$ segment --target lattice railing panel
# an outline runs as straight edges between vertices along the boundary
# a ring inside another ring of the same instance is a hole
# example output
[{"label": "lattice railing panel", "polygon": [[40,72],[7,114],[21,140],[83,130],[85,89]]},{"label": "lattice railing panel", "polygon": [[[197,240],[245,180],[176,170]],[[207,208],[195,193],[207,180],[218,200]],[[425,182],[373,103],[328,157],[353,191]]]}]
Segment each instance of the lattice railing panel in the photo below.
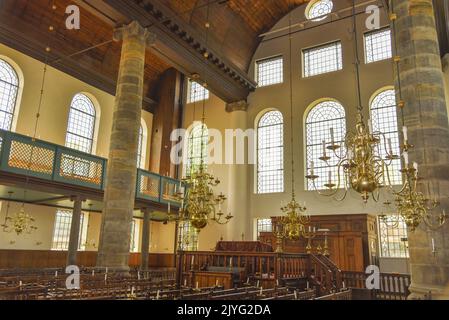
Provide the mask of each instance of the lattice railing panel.
[{"label": "lattice railing panel", "polygon": [[55,155],[55,151],[51,149],[39,146],[33,145],[28,143],[11,140],[11,146],[8,163],[8,166],[12,168],[21,169],[39,174],[52,175]]},{"label": "lattice railing panel", "polygon": [[141,170],[139,172],[137,184],[137,196],[141,196],[146,197],[155,198],[159,199],[160,189],[160,176],[145,172]]},{"label": "lattice railing panel", "polygon": [[165,177],[162,177],[162,200],[167,201],[174,202],[178,202],[177,198],[176,196],[179,191],[179,181],[170,179]]},{"label": "lattice railing panel", "polygon": [[101,159],[88,159],[68,154],[62,153],[61,157],[60,168],[59,172],[60,176],[66,179],[70,179],[97,185],[101,186],[102,182],[103,168],[104,164]]}]

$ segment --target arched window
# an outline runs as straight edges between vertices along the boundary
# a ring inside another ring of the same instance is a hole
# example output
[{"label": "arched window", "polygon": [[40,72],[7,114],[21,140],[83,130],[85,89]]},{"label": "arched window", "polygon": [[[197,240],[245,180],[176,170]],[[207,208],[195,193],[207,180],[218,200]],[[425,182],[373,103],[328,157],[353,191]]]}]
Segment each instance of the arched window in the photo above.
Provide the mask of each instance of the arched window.
[{"label": "arched window", "polygon": [[199,123],[194,125],[190,132],[188,140],[188,150],[187,159],[186,174],[190,174],[192,170],[196,170],[201,163],[202,159],[203,159],[205,165],[207,165],[209,135],[208,132],[207,124]]},{"label": "arched window", "polygon": [[181,244],[181,250],[184,251],[198,251],[198,241],[199,231],[193,227],[190,221],[182,221],[184,222],[180,222],[179,229],[181,241],[180,246]]},{"label": "arched window", "polygon": [[76,94],[71,103],[65,145],[70,148],[87,153],[91,153],[93,144],[95,125],[95,119],[96,117],[95,108],[92,101],[84,94]]},{"label": "arched window", "polygon": [[[388,154],[400,155],[400,143],[399,139],[396,100],[395,91],[392,89],[387,89],[376,95],[372,100],[370,107],[371,123],[375,132],[380,132],[384,134],[385,138],[381,137],[381,142],[377,151],[379,156],[385,159]],[[402,184],[401,165],[401,161],[400,158],[392,161],[389,167],[389,175],[392,184],[398,185]]]},{"label": "arched window", "polygon": [[272,193],[279,193],[284,191],[284,154],[283,131],[283,116],[281,112],[277,111],[269,111],[263,115],[259,121],[257,129],[258,144],[257,179],[257,193],[261,194]]},{"label": "arched window", "polygon": [[[306,142],[307,164],[307,173],[311,168],[313,163],[315,174],[320,177],[314,182],[317,189],[326,189],[325,185],[329,180],[329,171],[335,184],[338,179],[338,160],[336,156],[332,156],[331,151],[326,150],[327,155],[332,157],[327,163],[319,159],[323,154],[323,142],[327,143],[331,141],[331,128],[334,134],[334,141],[336,144],[343,145],[343,141],[346,133],[346,123],[344,106],[337,102],[332,100],[328,100],[320,103],[313,107],[308,114],[306,121]],[[313,180],[308,180],[308,190],[314,190]],[[343,175],[340,174],[341,187],[343,185]],[[344,150],[339,151],[344,152]]]},{"label": "arched window", "polygon": [[0,129],[7,130],[11,130],[16,106],[18,93],[19,89],[19,78],[16,72],[12,66],[4,60],[0,59]]},{"label": "arched window", "polygon": [[144,146],[143,145],[143,127],[141,124],[139,131],[138,149],[137,160],[137,166],[140,170],[141,169],[143,168],[145,159],[144,160],[143,154],[144,156],[143,150]]},{"label": "arched window", "polygon": [[316,22],[321,21],[327,18],[327,14],[328,15],[332,12],[333,8],[333,4],[332,0],[316,0],[311,2],[306,10],[306,15],[308,19]]}]

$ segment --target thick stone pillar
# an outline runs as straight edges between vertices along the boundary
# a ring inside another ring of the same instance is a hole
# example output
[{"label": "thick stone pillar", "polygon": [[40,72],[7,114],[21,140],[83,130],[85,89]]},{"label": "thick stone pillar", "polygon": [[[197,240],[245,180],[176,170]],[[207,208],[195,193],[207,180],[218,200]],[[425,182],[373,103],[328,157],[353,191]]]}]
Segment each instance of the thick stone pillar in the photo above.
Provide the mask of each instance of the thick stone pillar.
[{"label": "thick stone pillar", "polygon": [[71,226],[70,233],[68,250],[67,255],[67,266],[73,265],[77,265],[77,254],[79,246],[80,234],[80,226],[82,210],[82,199],[79,197],[73,197],[71,201],[74,201],[74,206],[72,214]]},{"label": "thick stone pillar", "polygon": [[[411,160],[420,163],[421,188],[430,182],[442,203],[442,208],[449,212],[449,205],[447,197],[449,193],[449,129],[441,61],[432,0],[391,0],[392,10],[397,15],[396,26],[397,54],[401,59],[399,66],[399,77],[401,81],[403,99],[405,103],[404,112],[406,123],[409,129],[409,141],[416,146],[410,155]],[[416,232],[409,232],[409,245],[412,282],[410,289],[412,293],[411,299],[430,298],[434,299],[449,298],[447,287],[449,283],[449,222],[441,229],[434,232],[429,230],[423,223]],[[436,246],[436,252],[432,253],[432,238]],[[395,85],[398,89],[398,78]]]},{"label": "thick stone pillar", "polygon": [[150,239],[150,235],[151,211],[146,208],[142,210],[144,214],[143,224],[142,231],[141,252],[141,270],[145,271],[148,270],[149,266],[149,253]]},{"label": "thick stone pillar", "polygon": [[[229,208],[234,217],[227,226],[227,241],[241,241],[243,235],[243,240],[252,240],[251,225],[251,217],[249,211],[249,193],[248,170],[248,148],[246,143],[247,139],[234,139],[234,153],[233,162],[229,167],[229,189],[228,193],[229,197]],[[247,122],[248,118],[247,111],[248,105],[245,100],[226,105],[226,111],[230,113],[231,119],[230,127],[233,129],[242,130],[241,133],[245,133],[248,126]],[[243,152],[243,159],[238,155]],[[227,144],[230,137],[226,137]],[[227,158],[227,164],[231,160]]]},{"label": "thick stone pillar", "polygon": [[115,31],[114,40],[123,40],[122,49],[113,116],[113,120],[104,198],[104,205],[97,263],[97,267],[107,267],[118,272],[125,272],[129,271],[128,261],[129,257],[131,224],[133,215],[137,169],[136,161],[138,148],[138,139],[141,120],[141,113],[143,97],[143,91],[145,56],[147,44],[154,42],[154,36],[136,22]]}]

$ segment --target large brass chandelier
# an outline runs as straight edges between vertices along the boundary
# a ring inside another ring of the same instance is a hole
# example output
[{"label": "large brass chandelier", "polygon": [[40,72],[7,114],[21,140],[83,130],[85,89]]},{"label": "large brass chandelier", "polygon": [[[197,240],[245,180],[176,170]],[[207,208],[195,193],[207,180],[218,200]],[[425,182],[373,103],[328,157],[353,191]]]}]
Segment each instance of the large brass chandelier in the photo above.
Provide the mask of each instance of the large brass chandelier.
[{"label": "large brass chandelier", "polygon": [[225,215],[222,208],[224,203],[227,199],[221,192],[218,196],[214,194],[213,188],[218,186],[220,184],[220,180],[207,172],[205,165],[203,162],[196,168],[192,168],[190,174],[182,180],[185,190],[177,194],[181,202],[181,206],[179,212],[179,220],[184,221],[189,221],[193,227],[199,231],[205,228],[210,220],[221,225],[226,224],[234,217],[230,213]]},{"label": "large brass chandelier", "polygon": [[[403,153],[403,169],[401,170],[404,184],[401,190],[397,192],[393,192],[398,214],[387,218],[384,214],[382,217],[387,226],[394,228],[398,228],[401,218],[412,232],[416,230],[423,222],[428,229],[436,230],[442,227],[447,221],[447,215],[444,209],[441,211],[440,202],[437,196],[432,197],[430,182],[427,186],[427,195],[423,192],[419,191],[420,186],[419,167],[417,162],[410,166],[408,153],[414,146],[408,143],[407,129],[404,130],[404,143],[402,147]],[[402,97],[402,91],[400,77],[400,65],[401,57],[397,55],[394,58],[400,103],[402,123],[406,129],[405,122],[404,111],[405,103]],[[393,10],[393,5],[389,5],[391,9],[390,16],[392,23],[392,31],[394,48],[396,53],[398,53],[396,35],[396,21],[397,17]],[[388,206],[392,203],[386,200],[385,204]]]},{"label": "large brass chandelier", "polygon": [[[206,100],[203,96],[202,104],[201,139],[200,164],[194,163],[193,150],[193,144],[191,148],[189,171],[185,178],[181,179],[184,187],[179,190],[177,196],[181,203],[177,219],[181,221],[189,221],[194,228],[199,232],[207,226],[209,221],[222,225],[229,223],[233,217],[231,213],[225,214],[223,211],[224,204],[227,198],[223,193],[216,195],[213,189],[220,184],[220,180],[207,172],[207,165],[205,161],[206,156],[205,151],[205,132],[206,128],[205,121],[205,116]],[[208,38],[210,26],[209,17],[210,9],[208,0],[207,11],[207,20],[205,24],[206,36],[205,44],[207,49]],[[209,57],[207,50],[203,55],[205,59],[205,65],[206,67]],[[194,101],[193,112],[194,112],[193,119],[195,119],[196,104]],[[199,83],[199,75],[193,78]],[[207,83],[203,83],[203,87],[207,89]]]},{"label": "large brass chandelier", "polygon": [[[382,187],[388,186],[392,187],[389,170],[392,161],[400,158],[400,154],[394,154],[392,146],[391,140],[386,138],[382,132],[374,132],[370,119],[365,123],[363,115],[363,105],[361,95],[360,70],[360,64],[358,44],[358,35],[356,22],[355,1],[353,1],[353,26],[356,76],[358,105],[357,110],[356,126],[354,132],[347,132],[345,139],[342,145],[335,143],[334,128],[330,128],[330,133],[331,141],[323,141],[323,152],[319,160],[323,162],[330,167],[329,161],[337,158],[337,163],[336,167],[337,175],[337,180],[333,181],[332,171],[329,171],[328,182],[324,184],[325,190],[320,190],[316,183],[319,176],[315,174],[314,163],[310,163],[310,170],[305,177],[311,181],[314,189],[321,195],[331,197],[339,201],[343,201],[346,197],[350,189],[360,194],[365,204],[372,196],[375,201],[379,200],[380,191]],[[382,153],[386,154],[385,159],[381,155]]]},{"label": "large brass chandelier", "polygon": [[[291,67],[290,69],[290,112],[291,120],[290,118],[291,129],[291,157],[292,199],[287,205],[282,207],[281,210],[284,215],[277,219],[277,230],[276,230],[278,241],[278,251],[280,251],[282,239],[288,239],[293,241],[297,241],[302,237],[303,237],[309,240],[306,250],[309,254],[311,250],[311,240],[316,234],[316,228],[310,227],[311,219],[310,215],[306,215],[306,204],[301,204],[296,200],[295,187],[294,153],[293,148],[294,144],[293,111],[293,77]],[[289,31],[290,63],[290,67],[292,64],[292,43],[291,30],[292,26],[291,15],[291,11],[290,9],[289,22]]]}]

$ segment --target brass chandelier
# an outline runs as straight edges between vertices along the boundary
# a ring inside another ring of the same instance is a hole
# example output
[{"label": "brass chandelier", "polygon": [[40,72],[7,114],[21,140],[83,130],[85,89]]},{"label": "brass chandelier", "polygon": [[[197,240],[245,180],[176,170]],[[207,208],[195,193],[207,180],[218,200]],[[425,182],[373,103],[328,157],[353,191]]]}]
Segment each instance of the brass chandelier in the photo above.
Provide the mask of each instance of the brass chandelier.
[{"label": "brass chandelier", "polygon": [[[216,196],[213,189],[220,184],[220,180],[207,172],[207,166],[204,158],[208,156],[204,154],[205,144],[205,105],[206,101],[203,98],[202,109],[201,132],[201,144],[200,161],[199,165],[194,163],[193,152],[193,145],[191,148],[189,172],[186,177],[182,179],[183,188],[180,187],[177,197],[181,204],[178,216],[173,218],[179,221],[188,221],[198,232],[205,228],[210,221],[222,225],[229,223],[233,217],[231,213],[225,214],[223,211],[223,206],[227,198],[222,192]],[[207,20],[205,24],[206,36],[205,44],[207,49],[208,38],[210,25],[209,20],[209,1],[207,7]],[[203,55],[205,59],[205,65],[207,65],[209,55],[207,51]],[[194,101],[193,113],[194,111],[193,119],[195,119],[196,105]],[[207,88],[207,84],[205,82],[202,87]],[[198,75],[193,79],[198,82]]]},{"label": "brass chandelier", "polygon": [[13,192],[9,192],[9,199],[7,205],[4,223],[1,225],[3,232],[8,233],[15,232],[19,236],[23,234],[30,234],[38,228],[34,225],[35,219],[29,214],[25,212],[24,204],[23,203],[19,211],[13,216],[9,216],[10,206],[10,200]]},{"label": "brass chandelier", "polygon": [[[331,142],[323,141],[323,152],[319,160],[323,162],[330,167],[329,160],[337,158],[337,180],[333,182],[331,170],[329,171],[328,182],[324,184],[325,190],[320,190],[316,184],[316,180],[321,177],[315,174],[314,163],[311,162],[309,171],[305,177],[312,182],[313,188],[321,195],[331,197],[339,201],[343,201],[351,189],[362,195],[361,196],[363,201],[367,203],[371,196],[377,202],[379,198],[381,188],[387,186],[392,187],[390,176],[389,167],[394,160],[399,159],[401,155],[393,153],[391,139],[387,139],[382,132],[374,132],[370,119],[365,123],[363,116],[363,105],[361,95],[360,68],[360,63],[358,47],[358,35],[356,22],[355,1],[353,1],[353,26],[356,76],[358,104],[355,131],[346,133],[345,139],[342,145],[335,143],[334,128],[330,128]],[[386,155],[383,159],[381,153],[382,148]]]},{"label": "brass chandelier", "polygon": [[[388,219],[385,215],[381,216],[384,222],[388,227],[397,228],[402,218],[409,229],[413,232],[423,223],[431,230],[436,230],[442,227],[447,221],[447,215],[444,209],[439,209],[441,203],[436,196],[431,196],[431,189],[430,182],[427,186],[427,197],[423,192],[419,191],[419,167],[417,162],[410,166],[408,153],[414,146],[408,143],[407,129],[404,130],[403,159],[404,165],[401,171],[404,183],[402,189],[397,192],[393,192],[398,214]],[[404,109],[405,103],[402,97],[402,90],[400,78],[400,66],[401,56],[395,55],[394,59],[400,101],[399,105],[401,109],[402,124],[405,125]],[[392,22],[392,31],[394,48],[396,53],[398,53],[396,35],[396,21],[397,17],[393,10],[393,6],[391,6],[390,19]],[[384,204],[388,206],[392,203],[387,200]],[[438,208],[440,212],[435,212]]]},{"label": "brass chandelier", "polygon": [[[290,118],[291,130],[291,146],[292,194],[292,199],[287,205],[281,208],[281,210],[284,215],[277,220],[277,228],[276,232],[278,240],[277,251],[282,251],[281,247],[282,239],[288,239],[294,241],[298,241],[302,237],[308,239],[308,244],[306,248],[307,252],[311,253],[311,239],[315,237],[317,229],[310,226],[311,220],[311,216],[306,214],[306,203],[302,205],[296,201],[295,186],[294,153],[293,148],[294,144],[293,111],[293,80],[292,71],[290,67],[290,112],[291,120]],[[291,11],[290,9],[289,22],[289,31],[290,65],[292,65],[292,43],[291,30],[292,26],[291,15]]]},{"label": "brass chandelier", "polygon": [[179,210],[178,220],[183,221],[189,221],[193,227],[199,231],[205,228],[210,221],[223,225],[228,223],[233,217],[230,213],[225,215],[222,209],[224,202],[228,199],[221,192],[218,196],[214,194],[213,188],[218,186],[220,184],[220,180],[208,173],[202,160],[198,168],[192,168],[190,174],[182,180],[185,187],[185,192],[182,191],[177,194],[181,202],[181,206]]}]

